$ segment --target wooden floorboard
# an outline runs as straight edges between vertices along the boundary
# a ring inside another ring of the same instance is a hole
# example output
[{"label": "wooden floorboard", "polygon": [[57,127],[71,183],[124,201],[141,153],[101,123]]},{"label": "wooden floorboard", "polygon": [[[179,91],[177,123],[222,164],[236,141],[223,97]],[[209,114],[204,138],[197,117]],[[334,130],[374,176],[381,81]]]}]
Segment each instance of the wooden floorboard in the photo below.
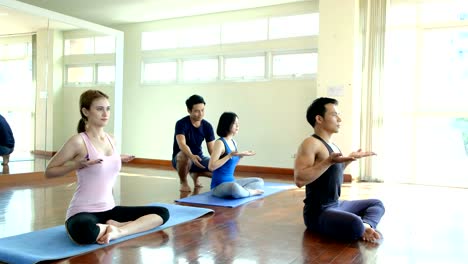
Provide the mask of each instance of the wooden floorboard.
[{"label": "wooden floorboard", "polygon": [[[383,233],[384,238],[380,246],[360,241],[349,243],[334,241],[306,231],[302,219],[302,208],[305,189],[292,189],[234,208],[211,207],[215,213],[190,222],[169,228],[82,255],[50,263],[266,263],[468,263],[468,213],[463,203],[468,199],[468,189],[377,183],[351,183],[343,185],[342,198],[349,199],[380,198],[386,206],[386,212],[378,229]],[[40,174],[21,177],[0,178],[0,238],[63,224],[65,213],[75,187],[74,178],[70,176],[57,180],[47,180]],[[133,167],[123,167],[121,177],[121,205],[142,205],[153,202],[173,203],[181,195],[175,170]],[[268,181],[281,181],[266,175],[251,175],[263,177]],[[209,178],[201,178],[203,184],[209,187]],[[200,192],[209,190],[205,186]]]}]

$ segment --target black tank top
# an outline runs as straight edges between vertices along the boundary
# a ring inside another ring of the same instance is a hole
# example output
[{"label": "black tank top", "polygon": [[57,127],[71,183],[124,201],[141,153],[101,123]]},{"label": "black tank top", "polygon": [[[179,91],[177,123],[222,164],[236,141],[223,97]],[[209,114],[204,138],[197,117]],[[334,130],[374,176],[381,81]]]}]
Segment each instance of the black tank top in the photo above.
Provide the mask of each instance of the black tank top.
[{"label": "black tank top", "polygon": [[[344,163],[336,163],[331,166],[318,178],[313,182],[306,185],[306,197],[304,200],[304,214],[318,214],[324,209],[330,206],[337,204],[341,193],[341,186],[343,179]],[[320,140],[326,147],[330,153],[334,152],[332,148],[322,139],[318,136],[314,134],[312,136]]]}]

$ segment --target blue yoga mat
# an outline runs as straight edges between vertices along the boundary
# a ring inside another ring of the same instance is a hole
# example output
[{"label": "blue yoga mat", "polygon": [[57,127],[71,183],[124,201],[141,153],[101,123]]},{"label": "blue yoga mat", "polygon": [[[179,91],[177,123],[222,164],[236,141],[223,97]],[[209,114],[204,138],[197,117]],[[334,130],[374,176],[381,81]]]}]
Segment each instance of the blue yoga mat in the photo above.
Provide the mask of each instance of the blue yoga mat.
[{"label": "blue yoga mat", "polygon": [[23,234],[0,239],[0,261],[12,264],[22,264],[35,263],[47,260],[55,260],[78,255],[144,235],[192,220],[214,211],[210,209],[170,204],[152,203],[151,206],[161,206],[165,207],[169,210],[170,216],[169,220],[163,225],[148,231],[121,238],[113,241],[106,245],[95,244],[87,245],[78,245],[71,241],[66,232],[64,225],[54,227]]},{"label": "blue yoga mat", "polygon": [[207,205],[216,206],[229,207],[233,208],[254,200],[260,199],[273,194],[290,189],[297,187],[293,184],[270,182],[265,182],[264,187],[264,193],[261,195],[237,199],[218,198],[212,195],[211,191],[175,200],[177,202],[181,202],[186,203]]}]

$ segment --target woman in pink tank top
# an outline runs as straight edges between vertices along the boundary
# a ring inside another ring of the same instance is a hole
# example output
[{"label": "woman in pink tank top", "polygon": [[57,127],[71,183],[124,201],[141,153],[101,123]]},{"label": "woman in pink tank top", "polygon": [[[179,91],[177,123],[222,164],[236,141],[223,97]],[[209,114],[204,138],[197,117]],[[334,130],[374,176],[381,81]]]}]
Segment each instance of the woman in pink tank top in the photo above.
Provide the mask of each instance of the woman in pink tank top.
[{"label": "woman in pink tank top", "polygon": [[120,155],[115,147],[114,139],[104,131],[110,117],[110,107],[108,96],[99,90],[88,90],[80,96],[80,110],[81,118],[77,127],[78,134],[72,136],[54,156],[50,161],[46,169],[45,174],[47,178],[59,177],[76,170],[77,178],[77,187],[67,212],[65,225],[70,238],[78,244],[89,244],[93,243],[106,244],[110,241],[125,236],[146,231],[161,225],[169,219],[169,213],[166,208],[154,206],[116,206],[112,192],[113,187],[121,167],[121,162],[129,162],[134,156]]}]

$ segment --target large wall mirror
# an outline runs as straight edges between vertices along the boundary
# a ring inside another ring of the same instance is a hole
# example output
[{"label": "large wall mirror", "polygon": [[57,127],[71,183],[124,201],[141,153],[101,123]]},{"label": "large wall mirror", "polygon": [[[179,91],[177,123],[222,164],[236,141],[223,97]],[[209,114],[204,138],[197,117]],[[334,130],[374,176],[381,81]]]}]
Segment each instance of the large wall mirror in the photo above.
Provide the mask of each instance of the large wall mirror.
[{"label": "large wall mirror", "polygon": [[119,31],[19,2],[8,0],[0,0],[0,112],[11,125],[16,141],[15,150],[11,156],[8,168],[1,167],[0,173],[7,174],[27,173],[44,170],[48,160],[75,131],[79,119],[78,102],[80,94],[87,89],[99,89],[110,95],[113,112],[112,119],[108,127],[108,132],[113,133],[119,143],[121,139],[122,77],[123,67],[123,33]]}]

